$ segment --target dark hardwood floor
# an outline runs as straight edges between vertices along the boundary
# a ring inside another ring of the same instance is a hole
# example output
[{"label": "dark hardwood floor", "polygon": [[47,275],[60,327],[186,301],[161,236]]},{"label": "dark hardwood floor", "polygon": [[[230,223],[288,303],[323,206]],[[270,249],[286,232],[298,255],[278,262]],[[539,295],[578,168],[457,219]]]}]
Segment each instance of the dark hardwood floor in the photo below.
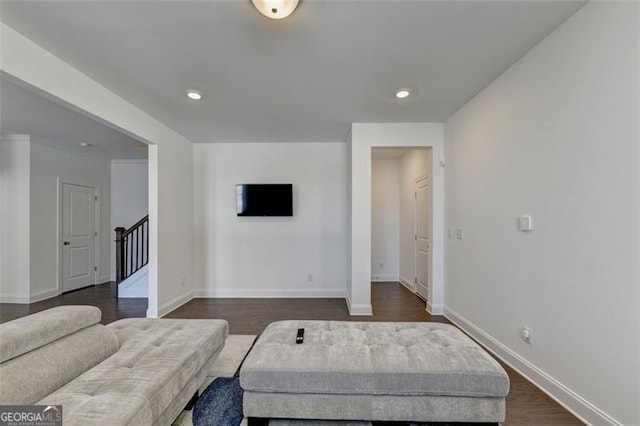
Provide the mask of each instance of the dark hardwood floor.
[{"label": "dark hardwood floor", "polygon": [[102,312],[102,318],[101,323],[106,324],[122,318],[141,317],[145,317],[147,308],[147,298],[124,298],[118,299],[116,296],[116,286],[115,282],[110,282],[66,293],[59,296],[30,304],[16,304],[0,303],[0,323],[6,322],[14,319],[57,306],[68,305],[91,305],[99,307]]},{"label": "dark hardwood floor", "polygon": [[214,318],[225,319],[229,322],[230,334],[260,334],[269,323],[280,320],[306,319],[311,320],[374,321],[425,321],[448,322],[444,317],[432,317],[425,309],[425,304],[413,294],[397,283],[374,283],[372,292],[373,316],[350,316],[344,299],[339,298],[329,299],[292,298],[282,299],[214,299],[204,298],[194,299],[165,316],[167,318]]},{"label": "dark hardwood floor", "polygon": [[[289,319],[341,320],[350,321],[429,321],[450,323],[443,316],[432,316],[426,312],[424,303],[398,283],[372,283],[372,294],[373,316],[350,317],[344,299],[194,299],[165,316],[167,318],[209,318],[226,319],[229,323],[231,334],[260,334],[270,322]],[[88,304],[100,307],[103,312],[102,322],[106,324],[121,318],[146,316],[147,299],[115,299],[115,283],[109,283],[70,293],[30,305],[0,304],[0,322],[5,322],[19,317],[55,306],[74,304]],[[556,426],[583,425],[580,421],[512,369],[501,362],[511,379],[511,389],[507,399],[507,418],[504,425]]]}]

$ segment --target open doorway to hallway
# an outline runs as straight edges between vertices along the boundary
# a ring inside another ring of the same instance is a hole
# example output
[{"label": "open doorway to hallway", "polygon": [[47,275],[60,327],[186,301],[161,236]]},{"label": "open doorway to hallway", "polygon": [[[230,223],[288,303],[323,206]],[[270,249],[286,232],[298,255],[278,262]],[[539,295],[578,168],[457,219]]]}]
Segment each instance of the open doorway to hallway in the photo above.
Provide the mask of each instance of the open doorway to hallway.
[{"label": "open doorway to hallway", "polygon": [[149,224],[148,216],[149,212],[149,169],[148,158],[132,160],[113,160],[111,164],[111,174],[112,192],[111,215],[112,245],[111,274],[112,280],[117,283],[117,298],[148,298]]},{"label": "open doorway to hallway", "polygon": [[372,148],[372,178],[372,201],[371,282],[399,282],[423,300],[427,301],[432,274],[431,270],[432,224],[433,210],[431,180],[431,148]]},{"label": "open doorway to hallway", "polygon": [[[74,303],[81,302],[77,295],[83,295],[86,304],[97,304],[98,298],[117,302],[114,279],[111,269],[115,253],[112,245],[114,216],[121,211],[128,211],[138,202],[120,195],[142,184],[141,198],[147,212],[149,178],[147,144],[89,115],[78,111],[63,102],[3,74],[0,78],[0,105],[3,113],[0,119],[0,189],[2,202],[0,226],[2,259],[0,279],[0,302],[29,305],[40,301],[72,298]],[[128,176],[123,183],[115,184],[112,178],[122,174],[114,169],[114,164],[120,161],[144,164],[145,171],[138,177]],[[139,303],[147,304],[146,298]]]}]

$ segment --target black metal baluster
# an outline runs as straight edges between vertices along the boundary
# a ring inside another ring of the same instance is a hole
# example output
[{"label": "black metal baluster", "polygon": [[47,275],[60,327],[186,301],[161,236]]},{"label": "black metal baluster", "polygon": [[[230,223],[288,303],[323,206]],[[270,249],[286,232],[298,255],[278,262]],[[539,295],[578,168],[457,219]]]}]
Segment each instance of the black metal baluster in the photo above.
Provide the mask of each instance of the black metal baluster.
[{"label": "black metal baluster", "polygon": [[136,228],[136,271],[139,270],[139,231],[140,227]]},{"label": "black metal baluster", "polygon": [[128,255],[128,234],[124,239],[124,246],[125,250],[124,257],[124,266],[123,279],[126,279],[128,276],[127,269],[128,261],[127,263]]},{"label": "black metal baluster", "polygon": [[143,223],[142,227],[141,225],[142,231],[142,251],[141,249],[142,255],[142,260],[143,266],[146,264],[145,259],[145,248],[144,244],[145,236],[145,224]]}]

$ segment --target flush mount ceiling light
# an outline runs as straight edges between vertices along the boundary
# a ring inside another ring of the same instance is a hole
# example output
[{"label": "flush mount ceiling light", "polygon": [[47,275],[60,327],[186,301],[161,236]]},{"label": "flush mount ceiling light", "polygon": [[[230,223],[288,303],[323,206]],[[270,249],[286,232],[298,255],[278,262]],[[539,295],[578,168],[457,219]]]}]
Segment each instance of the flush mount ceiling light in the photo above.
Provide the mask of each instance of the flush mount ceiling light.
[{"label": "flush mount ceiling light", "polygon": [[254,5],[260,13],[269,18],[274,19],[283,19],[290,15],[296,8],[300,0],[251,0]]},{"label": "flush mount ceiling light", "polygon": [[400,89],[395,93],[396,98],[401,99],[407,98],[410,94],[410,90],[408,89]]},{"label": "flush mount ceiling light", "polygon": [[94,145],[91,144],[86,142],[79,142],[79,145],[84,148],[90,147]]},{"label": "flush mount ceiling light", "polygon": [[198,91],[194,90],[188,90],[187,93],[187,95],[190,99],[195,100],[201,100],[202,98],[202,93]]}]

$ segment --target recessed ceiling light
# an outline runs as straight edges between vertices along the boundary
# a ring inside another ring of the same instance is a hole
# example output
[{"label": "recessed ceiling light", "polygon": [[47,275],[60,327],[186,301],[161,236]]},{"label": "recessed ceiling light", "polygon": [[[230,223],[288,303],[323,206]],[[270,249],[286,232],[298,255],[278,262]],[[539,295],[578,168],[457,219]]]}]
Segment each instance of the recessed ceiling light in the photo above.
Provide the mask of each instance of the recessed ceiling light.
[{"label": "recessed ceiling light", "polygon": [[410,94],[410,91],[407,89],[400,89],[395,93],[396,98],[401,99],[407,98]]},{"label": "recessed ceiling light", "polygon": [[81,142],[78,144],[82,147],[89,147],[93,146],[92,144],[85,142]]},{"label": "recessed ceiling light", "polygon": [[194,90],[188,90],[187,93],[187,95],[190,99],[195,100],[200,100],[202,99],[202,95],[201,92]]}]

